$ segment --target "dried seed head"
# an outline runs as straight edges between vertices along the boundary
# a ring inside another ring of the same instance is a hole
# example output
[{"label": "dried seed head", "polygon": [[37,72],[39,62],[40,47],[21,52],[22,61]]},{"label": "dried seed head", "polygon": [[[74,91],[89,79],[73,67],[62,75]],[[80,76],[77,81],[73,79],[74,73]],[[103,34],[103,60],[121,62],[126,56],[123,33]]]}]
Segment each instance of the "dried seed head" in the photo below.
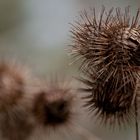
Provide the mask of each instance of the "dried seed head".
[{"label": "dried seed head", "polygon": [[10,107],[11,107],[16,104],[19,100],[20,99],[21,99],[25,92],[25,89],[29,75],[28,71],[22,66],[13,62],[8,62],[4,61],[6,62],[0,62],[0,111],[7,109]]},{"label": "dried seed head", "polygon": [[58,85],[61,83],[55,81],[53,84],[48,85],[46,89],[39,93],[34,102],[33,111],[34,116],[35,116],[38,123],[43,126],[49,126],[54,128],[58,126],[65,125],[69,124],[70,123],[73,116],[73,96],[71,92],[71,89],[67,87],[63,87],[63,85]]},{"label": "dried seed head", "polygon": [[79,58],[82,58],[81,70],[86,78],[80,80],[89,87],[86,89],[81,89],[85,91],[91,92],[91,95],[87,96],[88,100],[87,104],[91,110],[96,110],[96,114],[100,116],[105,123],[108,122],[113,123],[124,124],[120,122],[125,122],[130,120],[132,116],[132,106],[134,102],[136,95],[136,91],[137,81],[139,78],[140,54],[140,25],[138,21],[140,12],[138,9],[136,16],[131,19],[130,17],[129,8],[130,7],[126,8],[123,14],[118,7],[114,13],[113,8],[107,13],[103,7],[102,11],[98,20],[96,17],[95,9],[92,9],[89,13],[85,11],[81,14],[81,21],[75,23],[77,24],[72,27],[72,34],[73,42],[71,50],[72,54]]},{"label": "dried seed head", "polygon": [[99,20],[96,17],[95,9],[92,9],[88,14],[85,10],[81,15],[82,20],[78,22],[77,21],[75,26],[74,24],[72,30],[72,34],[73,42],[71,51],[73,55],[78,56],[80,55],[80,58],[83,58],[82,68],[93,67],[100,67],[100,69],[107,68],[111,66],[115,66],[115,67],[119,65],[128,66],[139,66],[140,62],[139,63],[140,59],[139,57],[140,51],[139,52],[140,46],[140,29],[138,21],[139,17],[139,13],[140,11],[138,10],[136,17],[130,18],[129,8],[126,8],[125,13],[121,13],[121,9],[117,8],[115,14],[113,14],[113,9],[112,9],[107,13],[103,7]]},{"label": "dried seed head", "polygon": [[32,121],[28,106],[30,107],[31,102],[30,98],[32,91],[31,79],[31,75],[29,71],[23,66],[22,66],[14,61],[9,61],[5,60],[0,62],[0,134],[3,139],[10,140],[25,140],[31,133],[34,127],[34,122]]},{"label": "dried seed head", "polygon": [[90,111],[95,111],[95,114],[101,118],[102,122],[103,123],[108,123],[113,126],[117,124],[121,126],[122,125],[132,121],[134,114],[133,110],[134,108],[132,105],[134,101],[136,95],[136,91],[137,81],[135,76],[134,74],[136,73],[131,73],[131,75],[129,75],[129,70],[124,72],[120,70],[115,70],[114,68],[114,72],[115,76],[110,75],[110,71],[112,72],[111,70],[107,71],[100,78],[95,78],[94,79],[95,75],[89,71],[84,74],[88,77],[80,80],[88,87],[80,89],[83,91],[90,92],[90,94],[84,97],[86,99],[86,103],[85,106],[88,106]]}]

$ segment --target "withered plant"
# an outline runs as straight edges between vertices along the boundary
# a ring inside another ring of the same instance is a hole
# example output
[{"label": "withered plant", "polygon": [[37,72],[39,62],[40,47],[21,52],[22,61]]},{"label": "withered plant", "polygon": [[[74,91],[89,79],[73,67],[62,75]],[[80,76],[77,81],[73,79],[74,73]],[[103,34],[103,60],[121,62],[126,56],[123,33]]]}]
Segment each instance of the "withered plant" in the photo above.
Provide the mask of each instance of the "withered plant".
[{"label": "withered plant", "polygon": [[94,111],[95,109],[95,114],[101,119],[103,123],[108,124],[115,126],[117,125],[121,126],[130,122],[135,118],[136,126],[136,139],[138,140],[138,108],[139,84],[140,77],[139,73],[140,67],[140,25],[139,20],[140,10],[137,11],[136,16],[131,18],[129,7],[125,8],[124,12],[119,8],[114,9],[112,8],[107,13],[104,6],[98,18],[95,8],[85,11],[81,12],[80,16],[80,20],[76,21],[72,26],[71,32],[72,34],[72,42],[70,50],[72,54],[76,61],[79,60],[81,61],[80,69],[83,76],[79,79],[87,86],[80,89],[85,92],[91,93],[85,97],[87,101],[85,106],[88,106],[90,110]]}]

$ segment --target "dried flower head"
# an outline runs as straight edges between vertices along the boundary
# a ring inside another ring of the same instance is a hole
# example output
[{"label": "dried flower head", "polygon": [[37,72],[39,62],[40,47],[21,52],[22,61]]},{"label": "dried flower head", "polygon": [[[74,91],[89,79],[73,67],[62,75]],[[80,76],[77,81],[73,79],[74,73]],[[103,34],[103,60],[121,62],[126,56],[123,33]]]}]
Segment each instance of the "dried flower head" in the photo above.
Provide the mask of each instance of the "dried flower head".
[{"label": "dried flower head", "polygon": [[28,69],[14,61],[9,61],[5,60],[0,62],[0,134],[3,139],[10,140],[25,140],[31,133],[33,129],[33,123],[31,119],[27,103],[29,103],[31,100],[28,98],[32,92],[30,86],[33,87],[29,84],[31,79],[31,75]]},{"label": "dried flower head", "polygon": [[96,18],[96,16],[95,9],[92,9],[89,13],[85,11],[81,14],[81,21],[75,23],[77,24],[73,26],[72,31],[71,29],[73,41],[71,53],[72,52],[73,55],[79,56],[80,55],[83,60],[82,67],[91,67],[95,69],[96,67],[100,67],[101,70],[106,70],[104,69],[111,67],[109,66],[114,66],[114,67],[122,65],[125,66],[139,66],[140,62],[139,53],[140,55],[140,27],[138,21],[139,17],[139,13],[140,11],[138,9],[136,16],[131,19],[129,11],[129,7],[125,9],[125,13],[122,13],[120,9],[118,7],[116,10],[114,15],[113,12],[113,7],[107,14],[104,7],[103,8],[99,19]]},{"label": "dried flower head", "polygon": [[136,94],[137,82],[139,78],[140,54],[140,25],[138,21],[139,17],[140,10],[138,10],[136,16],[130,19],[129,7],[126,8],[124,13],[122,13],[120,8],[117,8],[114,13],[113,8],[106,13],[104,6],[99,18],[96,17],[95,9],[91,9],[89,13],[85,11],[81,14],[81,21],[75,23],[77,25],[73,25],[72,32],[73,43],[71,51],[74,56],[78,57],[78,59],[82,58],[81,70],[86,78],[80,80],[90,88],[86,89],[81,89],[85,91],[91,92],[91,95],[87,96],[88,100],[87,104],[92,110],[96,110],[96,114],[100,116],[105,123],[107,122],[121,124],[131,119],[131,111],[133,107],[134,101],[137,96]]},{"label": "dried flower head", "polygon": [[95,115],[97,115],[99,120],[100,118],[102,122],[103,123],[107,124],[108,123],[113,126],[118,125],[120,126],[129,122],[129,124],[132,120],[134,116],[134,106],[133,106],[136,95],[137,81],[135,76],[133,72],[129,76],[129,71],[125,71],[124,73],[120,70],[116,70],[114,78],[113,76],[109,76],[111,70],[105,72],[100,78],[95,78],[95,76],[91,70],[89,73],[89,71],[84,74],[88,77],[79,79],[88,87],[81,88],[82,91],[89,92],[84,98],[86,102],[85,106],[88,106],[90,111],[95,111]]},{"label": "dried flower head", "polygon": [[70,124],[73,116],[73,105],[74,97],[70,88],[66,86],[64,86],[64,84],[59,81],[53,81],[53,83],[48,84],[45,90],[44,88],[36,97],[34,102],[33,111],[34,117],[35,117],[37,122],[42,126],[51,127],[55,128],[59,126]]},{"label": "dried flower head", "polygon": [[1,63],[0,61],[0,111],[6,110],[10,107],[11,107],[17,103],[22,97],[25,93],[27,91],[25,91],[27,84],[27,82],[29,78],[29,73],[27,69],[20,65],[15,63],[15,62],[2,61]]}]

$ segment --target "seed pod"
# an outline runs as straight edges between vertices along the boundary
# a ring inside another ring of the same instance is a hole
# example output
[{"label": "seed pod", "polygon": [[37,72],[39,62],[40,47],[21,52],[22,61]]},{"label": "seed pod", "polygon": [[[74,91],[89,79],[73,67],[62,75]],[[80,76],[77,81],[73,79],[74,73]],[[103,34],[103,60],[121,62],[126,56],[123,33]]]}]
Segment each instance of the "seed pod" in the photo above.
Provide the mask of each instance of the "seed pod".
[{"label": "seed pod", "polygon": [[92,110],[96,110],[96,114],[100,116],[102,120],[106,123],[108,122],[112,123],[122,124],[122,122],[130,121],[133,115],[132,106],[137,95],[136,94],[137,82],[139,79],[140,51],[140,26],[138,21],[140,12],[138,9],[136,16],[131,19],[129,14],[129,7],[125,9],[123,14],[118,7],[114,13],[113,8],[107,13],[103,7],[99,18],[96,17],[95,9],[91,9],[89,13],[85,11],[81,14],[81,21],[75,23],[77,25],[73,25],[72,32],[73,43],[71,50],[72,54],[77,57],[82,58],[81,68],[82,74],[88,78],[82,78],[81,81],[86,84],[89,88],[86,89],[82,88],[83,91],[91,92],[91,95],[87,96],[88,100],[87,104]]},{"label": "seed pod", "polygon": [[119,8],[117,8],[115,14],[113,14],[113,9],[112,9],[107,13],[106,14],[104,7],[98,20],[96,17],[95,9],[92,9],[88,14],[85,10],[81,15],[82,20],[76,23],[73,27],[71,31],[72,33],[73,42],[71,51],[73,55],[78,56],[80,55],[80,58],[83,58],[82,68],[88,69],[90,67],[94,68],[98,73],[98,68],[103,71],[104,70],[109,67],[112,66],[116,67],[121,65],[126,66],[139,66],[140,62],[140,50],[139,52],[140,46],[140,33],[139,29],[140,29],[138,22],[139,14],[139,9],[136,16],[137,17],[133,17],[132,21],[129,15],[129,8],[126,8],[124,15]]},{"label": "seed pod", "polygon": [[95,111],[95,113],[99,118],[97,119],[101,119],[102,123],[107,124],[109,123],[111,126],[120,125],[120,126],[124,124],[129,123],[131,122],[134,116],[134,107],[132,106],[134,102],[136,94],[137,82],[137,77],[135,77],[135,73],[131,73],[131,75],[129,75],[129,71],[128,70],[122,71],[120,69],[116,70],[114,68],[114,72],[115,76],[110,76],[111,70],[110,68],[108,72],[107,70],[100,78],[95,78],[95,76],[93,72],[86,71],[85,75],[88,77],[86,78],[79,79],[88,87],[86,88],[81,88],[82,92],[83,91],[91,93],[89,94],[83,98],[87,101],[86,102],[85,106],[89,106],[89,110]]},{"label": "seed pod", "polygon": [[8,62],[4,61],[0,63],[0,111],[8,110],[11,106],[12,107],[17,104],[20,99],[22,99],[22,98],[26,91],[26,88],[28,84],[30,77],[29,71],[24,67],[20,65],[15,63],[16,62]]},{"label": "seed pod", "polygon": [[33,114],[35,118],[35,119],[39,126],[44,126],[42,127],[50,128],[51,127],[55,129],[56,127],[69,125],[71,122],[74,114],[73,110],[74,98],[73,94],[70,88],[65,86],[59,81],[53,81],[53,83],[47,84],[46,88],[42,89],[40,93],[35,97],[35,99],[33,107]]},{"label": "seed pod", "polygon": [[28,105],[24,103],[28,100],[26,97],[30,95],[31,91],[31,87],[30,90],[26,90],[32,85],[29,84],[30,82],[31,77],[29,71],[23,66],[12,61],[13,62],[7,61],[1,61],[0,64],[0,134],[2,138],[2,139],[11,140],[24,140],[31,134],[33,127],[32,120],[31,122],[30,115],[27,108],[26,108]]}]

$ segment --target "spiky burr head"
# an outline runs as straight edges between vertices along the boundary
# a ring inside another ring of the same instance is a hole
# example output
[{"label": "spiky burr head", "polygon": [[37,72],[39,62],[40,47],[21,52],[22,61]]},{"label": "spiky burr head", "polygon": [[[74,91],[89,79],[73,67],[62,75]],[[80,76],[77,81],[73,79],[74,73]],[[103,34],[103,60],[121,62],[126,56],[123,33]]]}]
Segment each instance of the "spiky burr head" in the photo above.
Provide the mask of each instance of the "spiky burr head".
[{"label": "spiky burr head", "polygon": [[28,70],[23,66],[13,61],[7,61],[5,60],[0,62],[0,111],[6,110],[11,107],[17,104],[20,99],[24,96],[26,88],[30,75]]},{"label": "spiky burr head", "polygon": [[74,113],[73,111],[74,95],[69,87],[63,85],[65,84],[58,81],[53,81],[53,83],[50,83],[46,85],[46,88],[42,89],[40,93],[36,96],[34,102],[33,109],[32,111],[36,121],[39,125],[48,128],[54,128],[54,129],[60,126],[66,126],[70,124],[72,120]]},{"label": "spiky burr head", "polygon": [[[136,95],[137,81],[136,77],[135,77],[134,73],[130,73],[133,75],[129,76],[129,71],[126,71],[123,75],[121,70],[116,70],[115,72],[115,76],[109,76],[110,72],[109,70],[100,77],[102,79],[94,79],[94,75],[91,71],[87,73],[87,70],[85,74],[87,78],[83,78],[79,79],[87,86],[80,89],[88,94],[83,97],[86,101],[85,106],[87,106],[88,107],[90,111],[94,111],[98,118],[102,123],[106,124],[110,124],[111,126],[120,125],[120,126],[124,124],[130,123],[133,119],[134,115],[134,106],[133,106]],[[122,79],[122,77],[123,76],[126,78]]]},{"label": "spiky burr head", "polygon": [[101,68],[105,67],[104,69],[113,65],[115,66],[115,67],[119,65],[128,66],[128,65],[133,66],[139,66],[140,60],[139,56],[140,52],[139,50],[140,48],[139,46],[140,42],[140,29],[138,21],[139,17],[139,9],[137,12],[136,16],[131,19],[129,14],[129,8],[125,8],[125,13],[122,13],[120,9],[118,7],[116,10],[114,15],[113,13],[113,9],[112,9],[107,13],[104,7],[101,12],[100,17],[101,18],[97,19],[95,11],[95,9],[90,10],[89,13],[85,11],[81,13],[81,20],[72,25],[73,26],[71,31],[72,33],[72,40],[73,42],[71,51],[72,55],[81,56],[80,58],[84,58],[83,59],[82,67],[92,67],[96,68],[97,67],[101,67]]},{"label": "spiky burr head", "polygon": [[[1,60],[0,63],[0,135],[3,139],[8,140],[23,140],[27,139],[30,135],[34,127],[34,123],[31,116],[30,109],[31,104],[32,100],[33,93],[34,91],[33,84],[34,79],[28,68],[14,60],[10,61],[11,60]],[[33,78],[33,82],[31,79]]]},{"label": "spiky burr head", "polygon": [[101,119],[105,122],[116,122],[119,124],[124,124],[120,122],[129,121],[132,117],[132,110],[135,98],[137,97],[137,81],[139,81],[140,51],[140,31],[139,16],[140,10],[138,10],[135,17],[131,18],[130,16],[129,7],[126,8],[124,14],[119,7],[113,12],[113,8],[106,13],[104,6],[98,19],[96,15],[95,9],[90,9],[90,12],[84,11],[80,16],[81,20],[72,25],[72,41],[71,54],[73,55],[82,61],[80,69],[84,77],[87,77],[80,80],[88,86],[88,89],[82,88],[83,91],[87,91],[91,93],[91,94],[85,98],[88,98],[87,104],[91,110],[96,110],[96,115],[99,115]]}]

